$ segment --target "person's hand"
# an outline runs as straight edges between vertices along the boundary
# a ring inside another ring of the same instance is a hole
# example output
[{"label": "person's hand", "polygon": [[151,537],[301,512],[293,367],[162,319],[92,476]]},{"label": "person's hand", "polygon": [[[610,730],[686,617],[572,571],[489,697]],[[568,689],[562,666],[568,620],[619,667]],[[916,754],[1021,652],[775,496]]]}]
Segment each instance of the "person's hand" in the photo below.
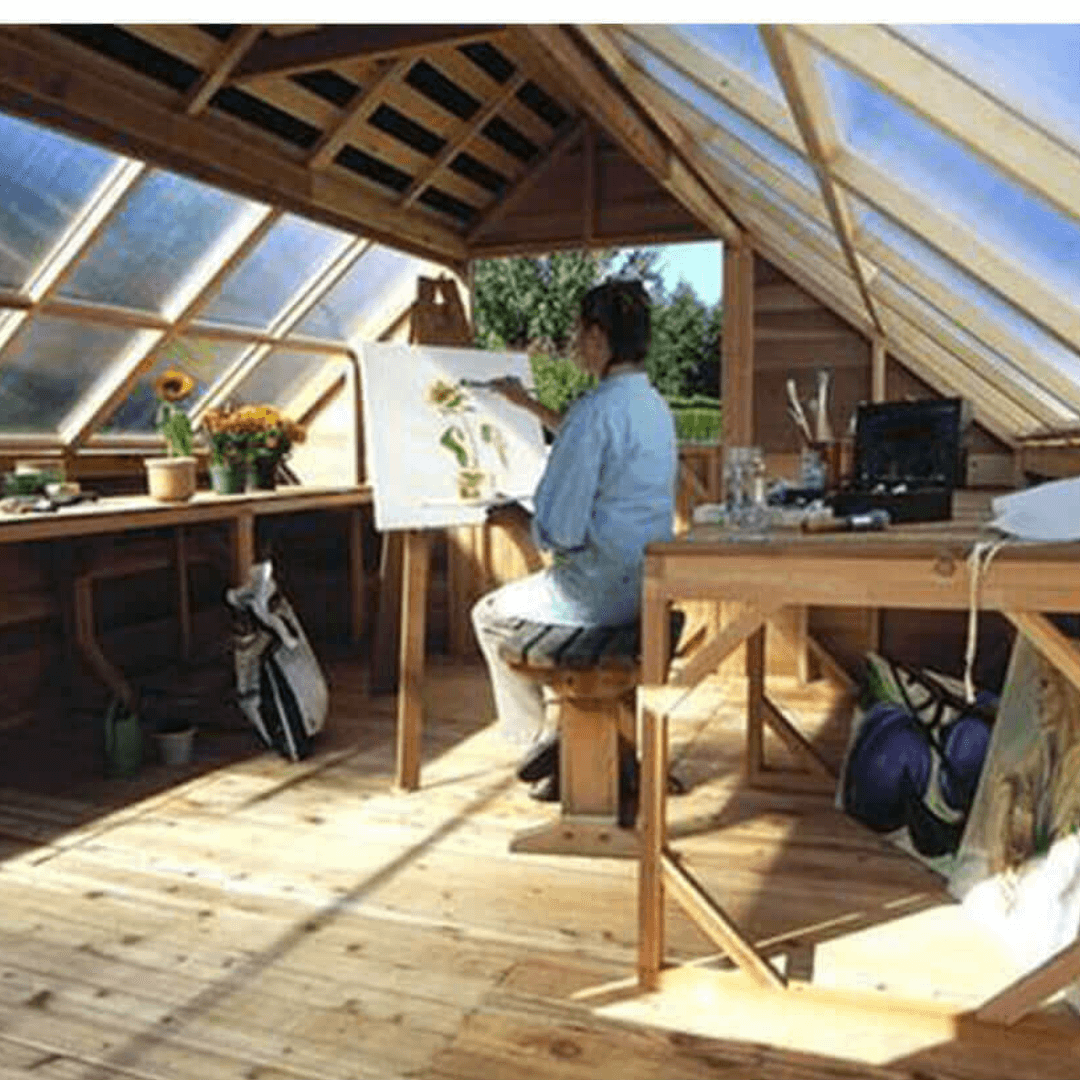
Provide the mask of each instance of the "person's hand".
[{"label": "person's hand", "polygon": [[487,384],[486,388],[500,395],[513,404],[527,408],[534,401],[519,378],[515,376],[505,376],[490,380]]}]

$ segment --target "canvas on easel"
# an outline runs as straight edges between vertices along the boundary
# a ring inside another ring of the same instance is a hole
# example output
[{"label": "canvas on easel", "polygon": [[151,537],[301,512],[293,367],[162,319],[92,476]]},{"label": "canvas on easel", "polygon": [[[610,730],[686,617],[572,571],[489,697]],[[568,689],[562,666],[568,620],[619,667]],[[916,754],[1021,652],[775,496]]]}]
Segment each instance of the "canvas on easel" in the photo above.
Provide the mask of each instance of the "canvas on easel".
[{"label": "canvas on easel", "polygon": [[373,489],[376,527],[381,531],[482,524],[490,505],[514,499],[528,504],[543,471],[547,453],[539,421],[482,384],[497,376],[517,376],[527,387],[532,381],[526,354],[391,343],[364,344],[360,357],[363,391],[363,420],[367,469]]}]

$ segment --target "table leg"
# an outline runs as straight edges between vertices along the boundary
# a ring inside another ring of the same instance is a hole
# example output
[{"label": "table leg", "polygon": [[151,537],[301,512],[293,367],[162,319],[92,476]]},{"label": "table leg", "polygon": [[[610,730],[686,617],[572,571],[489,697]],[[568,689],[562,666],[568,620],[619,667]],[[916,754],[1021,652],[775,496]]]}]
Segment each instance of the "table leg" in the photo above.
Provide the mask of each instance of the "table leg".
[{"label": "table leg", "polygon": [[363,524],[362,509],[354,506],[349,513],[349,563],[350,585],[350,640],[354,646],[358,643],[364,631],[367,600],[367,584],[364,564],[363,541]]},{"label": "table leg", "polygon": [[403,559],[403,576],[397,728],[397,765],[396,784],[401,790],[412,791],[419,787],[422,716],[422,697],[426,627],[426,607],[430,557],[430,534],[423,531],[409,531],[405,536]]},{"label": "table leg", "polygon": [[237,515],[233,522],[234,549],[233,554],[233,572],[234,584],[239,587],[245,586],[248,582],[251,568],[255,560],[255,515],[249,512]]},{"label": "table leg", "polygon": [[664,959],[664,892],[662,856],[666,839],[667,713],[657,707],[655,689],[665,682],[667,662],[670,651],[670,602],[645,580],[642,613],[642,679],[638,694],[639,725],[642,741],[640,828],[641,834],[639,882],[639,943],[638,976],[641,989],[657,990]]},{"label": "table leg", "polygon": [[184,661],[191,660],[192,632],[191,610],[188,583],[188,564],[186,535],[184,526],[177,525],[175,537],[175,549],[178,595],[178,616],[180,628],[180,639],[181,655]]},{"label": "table leg", "polygon": [[764,770],[763,734],[765,718],[764,681],[765,646],[765,630],[763,626],[747,638],[746,669],[748,689],[747,706],[747,733],[746,766],[748,783],[753,784]]}]

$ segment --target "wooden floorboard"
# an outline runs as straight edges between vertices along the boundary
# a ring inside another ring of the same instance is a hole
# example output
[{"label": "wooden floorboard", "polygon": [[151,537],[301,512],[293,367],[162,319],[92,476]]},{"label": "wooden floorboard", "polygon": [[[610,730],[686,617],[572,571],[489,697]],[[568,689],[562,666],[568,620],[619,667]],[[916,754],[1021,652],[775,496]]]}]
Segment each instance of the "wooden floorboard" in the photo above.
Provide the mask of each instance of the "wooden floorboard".
[{"label": "wooden floorboard", "polygon": [[[312,759],[293,765],[263,751],[225,706],[201,726],[195,763],[178,769],[149,763],[134,781],[103,780],[85,725],[65,741],[61,725],[22,746],[8,737],[0,780],[0,1080],[465,1080],[854,1077],[894,1080],[1080,1076],[1080,1024],[1049,1011],[986,1049],[959,1041],[858,1058],[838,1030],[830,1052],[771,1044],[768,1028],[724,1031],[722,1003],[667,1002],[624,993],[635,962],[636,866],[624,861],[510,854],[511,835],[552,815],[513,778],[514,755],[492,728],[490,697],[482,669],[433,661],[427,677],[423,786],[414,794],[394,794],[393,700],[368,696],[362,664],[343,658],[329,663],[333,716]],[[897,986],[962,1001],[1004,970],[984,954],[949,959],[948,941],[957,915],[937,878],[836,812],[825,796],[750,792],[740,782],[740,686],[716,682],[672,697],[672,762],[691,791],[671,801],[672,841],[700,879],[769,959],[838,983],[888,969]],[[827,760],[839,761],[846,736],[845,703],[825,684],[780,683],[772,689],[786,713],[810,717],[810,735]],[[715,948],[674,908],[667,927],[672,958],[708,957]],[[774,764],[793,764],[782,744],[770,737],[766,755]]]}]

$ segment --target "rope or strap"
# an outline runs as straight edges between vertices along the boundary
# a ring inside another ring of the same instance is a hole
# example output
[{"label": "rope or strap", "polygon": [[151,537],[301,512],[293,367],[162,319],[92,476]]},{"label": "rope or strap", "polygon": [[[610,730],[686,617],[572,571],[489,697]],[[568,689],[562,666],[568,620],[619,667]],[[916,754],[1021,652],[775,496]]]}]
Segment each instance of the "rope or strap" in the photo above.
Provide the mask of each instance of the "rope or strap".
[{"label": "rope or strap", "polygon": [[976,697],[973,681],[973,668],[977,650],[979,599],[981,582],[992,560],[1001,549],[1010,543],[1007,538],[990,541],[977,541],[973,546],[968,558],[969,584],[969,601],[967,639],[965,655],[964,688],[967,703],[972,703]]}]

